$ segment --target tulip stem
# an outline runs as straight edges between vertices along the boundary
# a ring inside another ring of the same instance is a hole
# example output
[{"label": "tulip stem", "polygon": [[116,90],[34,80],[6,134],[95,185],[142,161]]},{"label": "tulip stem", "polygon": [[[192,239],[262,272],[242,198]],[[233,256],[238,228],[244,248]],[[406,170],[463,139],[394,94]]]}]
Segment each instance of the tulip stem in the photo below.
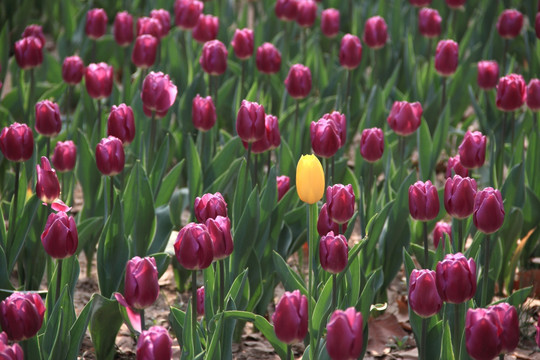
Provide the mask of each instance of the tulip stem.
[{"label": "tulip stem", "polygon": [[15,181],[14,198],[12,206],[13,208],[13,219],[12,217],[13,224],[10,223],[9,226],[10,234],[15,235],[16,225],[16,221],[18,217],[17,212],[18,200],[19,184],[20,170],[21,162],[16,162],[15,165]]},{"label": "tulip stem", "polygon": [[460,312],[461,304],[457,303],[459,304],[454,304],[454,326],[453,330],[454,330],[453,334],[454,346],[454,353],[459,360],[460,357],[460,341],[461,343],[460,332],[461,327],[460,324],[460,318],[461,320]]},{"label": "tulip stem", "polygon": [[504,39],[504,47],[502,63],[502,67],[503,75],[505,75],[507,74],[506,67],[506,59],[508,51],[509,45],[509,41],[508,39]]},{"label": "tulip stem", "polygon": [[[348,70],[347,73],[347,81],[345,98],[346,110],[346,115],[349,119],[350,122],[351,120],[350,107],[350,92],[352,80],[352,70]],[[342,144],[342,146],[344,145],[346,144]]]},{"label": "tulip stem", "polygon": [[499,186],[502,186],[503,179],[504,173],[504,162],[505,140],[505,131],[507,119],[507,113],[506,111],[503,115],[501,131],[501,138],[500,145],[499,156],[501,159],[500,166],[498,169],[498,176]]},{"label": "tulip stem", "polygon": [[268,151],[267,162],[267,177],[270,173],[271,167],[271,160],[272,150],[270,150]]},{"label": "tulip stem", "polygon": [[29,71],[30,77],[30,86],[27,100],[26,117],[25,117],[28,122],[30,128],[33,128],[33,123],[31,113],[31,107],[33,95],[34,91],[35,83],[34,69],[32,67]]},{"label": "tulip stem", "polygon": [[488,302],[488,294],[487,289],[489,282],[489,276],[490,254],[490,234],[486,234],[485,244],[484,261],[484,268],[482,272],[483,280],[483,284],[482,289],[480,306],[485,307]]},{"label": "tulip stem", "polygon": [[287,344],[287,355],[286,359],[289,360],[293,359],[294,360],[292,350],[292,348],[290,344]]},{"label": "tulip stem", "polygon": [[218,260],[219,264],[219,269],[220,275],[219,273],[220,288],[219,293],[220,291],[220,302],[219,309],[221,309],[221,311],[225,311],[225,293],[224,289],[225,285],[225,270],[224,259]]},{"label": "tulip stem", "polygon": [[[293,157],[295,156],[296,152],[296,141],[298,129],[299,115],[299,101],[298,99],[296,100],[295,117],[294,128],[292,133],[293,137],[292,147],[291,149],[293,153]],[[301,150],[300,148],[300,152],[301,154]]]},{"label": "tulip stem", "polygon": [[[251,158],[252,146],[252,142],[250,142],[248,143],[247,156],[247,160],[246,158],[247,163],[246,170],[244,178],[244,187],[247,182],[248,174],[249,173],[251,173],[251,163],[250,165]],[[246,191],[248,191],[247,189],[247,185],[246,187]],[[253,182],[253,179],[252,180]]]},{"label": "tulip stem", "polygon": [[45,155],[48,159],[50,152],[50,145],[51,139],[48,135],[47,137],[46,146],[46,151]]},{"label": "tulip stem", "polygon": [[512,112],[511,115],[510,125],[511,127],[511,147],[512,149],[514,144],[515,130],[515,112]]},{"label": "tulip stem", "polygon": [[421,354],[420,359],[423,360],[427,360],[426,351],[427,330],[428,324],[428,318],[422,318],[422,325],[421,323],[422,328],[421,333],[420,354]]},{"label": "tulip stem", "polygon": [[[197,273],[196,275],[197,270],[193,270],[192,273],[192,285],[191,283],[192,291],[192,302],[191,306],[192,314],[192,321],[191,325],[192,327],[191,331],[192,331],[191,337],[192,341],[192,348],[195,349],[195,342],[194,340],[197,335],[196,331],[197,317]],[[191,354],[193,359],[195,354]]]},{"label": "tulip stem", "polygon": [[504,354],[499,354],[499,360],[504,360],[505,357]]},{"label": "tulip stem", "polygon": [[335,166],[335,154],[331,159],[331,180],[330,184],[334,184],[335,182],[335,174],[334,176],[335,170],[334,172]]},{"label": "tulip stem", "polygon": [[314,291],[316,287],[316,278],[313,265],[315,261],[316,257],[315,245],[316,241],[315,234],[316,233],[317,204],[307,204],[308,216],[308,249],[309,253],[308,260],[308,265],[309,269],[308,276],[308,317],[310,336],[310,360],[316,360],[315,341],[313,330],[313,301],[315,297]]},{"label": "tulip stem", "polygon": [[460,219],[457,219],[458,233],[458,252],[462,252],[463,250],[464,241],[463,234],[463,225],[464,220]]},{"label": "tulip stem", "polygon": [[428,233],[427,222],[425,221],[423,221],[423,232],[424,252],[424,268],[428,269],[429,268],[428,261],[429,263],[429,258],[428,239]]},{"label": "tulip stem", "polygon": [[152,111],[151,123],[150,142],[147,155],[147,172],[150,173],[151,169],[150,163],[151,165],[150,157],[153,156],[154,152],[154,148],[156,133],[156,121],[157,123],[156,116],[156,112]]},{"label": "tulip stem", "polygon": [[112,215],[114,203],[114,183],[113,176],[111,176],[110,179],[110,212]]},{"label": "tulip stem", "polygon": [[57,275],[55,301],[55,303],[58,302],[59,297],[61,292],[62,281],[62,267],[63,261],[62,259],[58,259],[57,262]]},{"label": "tulip stem", "polygon": [[337,278],[336,274],[332,274],[332,310],[338,309],[337,308],[337,299],[338,295]]},{"label": "tulip stem", "polygon": [[66,125],[66,129],[67,139],[71,139],[71,134],[69,133],[70,119],[69,109],[71,94],[71,85],[68,85],[67,88],[66,92],[65,105]]},{"label": "tulip stem", "polygon": [[446,96],[447,88],[446,90],[447,84],[447,79],[448,78],[444,77],[442,79],[442,95],[441,104],[441,108],[440,112],[442,113],[446,104]]},{"label": "tulip stem", "polygon": [[247,61],[243,60],[241,62],[241,70],[240,89],[240,99],[243,99],[244,95],[243,95],[245,76],[246,66],[246,62]]},{"label": "tulip stem", "polygon": [[102,116],[102,107],[101,100],[99,99],[97,99],[98,111],[97,115],[98,127],[98,134],[101,139],[102,136],[101,118]]},{"label": "tulip stem", "polygon": [[107,176],[104,175],[103,178],[103,186],[104,204],[104,223],[108,222],[107,221],[108,215],[109,214],[108,207],[109,202],[108,201],[107,181]]},{"label": "tulip stem", "polygon": [[146,329],[145,326],[145,311],[144,309],[140,309],[140,319],[141,333]]},{"label": "tulip stem", "polygon": [[352,33],[353,33],[353,0],[349,0],[348,2],[349,16],[349,32]]}]

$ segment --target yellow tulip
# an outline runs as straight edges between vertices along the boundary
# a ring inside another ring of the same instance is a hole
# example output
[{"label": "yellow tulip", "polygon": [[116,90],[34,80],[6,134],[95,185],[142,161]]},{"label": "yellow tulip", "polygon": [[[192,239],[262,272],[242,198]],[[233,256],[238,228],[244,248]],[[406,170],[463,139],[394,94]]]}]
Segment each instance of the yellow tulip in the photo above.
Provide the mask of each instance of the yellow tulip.
[{"label": "yellow tulip", "polygon": [[309,204],[313,204],[322,199],[325,189],[325,181],[324,172],[321,163],[315,155],[302,155],[297,165],[296,178],[296,187],[299,198],[303,201]]}]

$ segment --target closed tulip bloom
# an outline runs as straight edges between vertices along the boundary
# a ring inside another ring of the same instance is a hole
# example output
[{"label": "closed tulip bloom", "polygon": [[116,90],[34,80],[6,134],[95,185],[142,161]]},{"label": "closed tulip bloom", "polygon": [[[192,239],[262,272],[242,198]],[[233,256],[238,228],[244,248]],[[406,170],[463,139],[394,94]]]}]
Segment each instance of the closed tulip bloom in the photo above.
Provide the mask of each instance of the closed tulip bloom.
[{"label": "closed tulip bloom", "polygon": [[451,234],[452,230],[451,224],[442,221],[438,221],[440,222],[437,222],[433,231],[433,235],[434,247],[437,248],[441,243],[444,249],[445,243],[445,234],[448,234],[450,241],[451,242],[452,242],[452,238]]},{"label": "closed tulip bloom", "polygon": [[217,192],[214,194],[208,193],[203,195],[202,197],[196,197],[194,204],[194,210],[197,221],[201,223],[205,223],[210,218],[214,219],[219,216],[228,217],[227,205],[221,193]]},{"label": "closed tulip bloom", "polygon": [[31,24],[26,27],[23,32],[21,36],[21,38],[31,37],[32,36],[38,38],[43,46],[45,46],[46,40],[43,31],[42,26],[35,24]]},{"label": "closed tulip bloom", "polygon": [[419,181],[409,187],[409,208],[411,216],[416,220],[423,221],[428,221],[437,217],[440,207],[438,193],[436,188],[429,180],[425,182]]},{"label": "closed tulip bloom", "polygon": [[489,187],[476,193],[473,215],[473,221],[478,230],[486,234],[490,234],[495,232],[503,225],[505,213],[502,197],[500,191]]},{"label": "closed tulip bloom", "polygon": [[438,262],[436,268],[436,283],[438,292],[442,300],[449,303],[460,304],[473,298],[476,292],[477,285],[476,274],[476,264],[472,258],[467,259],[461,252],[456,254],[447,254],[442,261]]},{"label": "closed tulip bloom", "polygon": [[85,74],[85,78],[86,88],[88,93],[92,98],[97,99],[102,99],[110,96],[112,92],[113,80],[113,67],[105,63],[102,62],[97,64],[93,63],[86,67]]},{"label": "closed tulip bloom", "polygon": [[50,204],[51,203],[60,196],[60,185],[55,170],[51,168],[50,163],[47,157],[41,156],[41,164],[36,165],[36,172],[37,176],[36,187],[36,195],[42,202]]},{"label": "closed tulip bloom", "polygon": [[532,111],[540,111],[540,80],[538,79],[531,79],[527,87],[526,97],[526,101],[528,108]]},{"label": "closed tulip bloom", "polygon": [[7,127],[3,128],[0,134],[0,149],[4,155],[8,160],[18,162],[25,161],[31,158],[34,148],[34,142],[32,130],[25,124],[20,124],[16,122]]},{"label": "closed tulip bloom", "polygon": [[146,17],[142,17],[137,20],[136,29],[136,33],[137,37],[143,35],[153,35],[156,39],[160,39],[162,34],[162,28],[161,21],[156,18]]},{"label": "closed tulip bloom", "polygon": [[317,12],[317,5],[315,1],[311,0],[299,0],[298,3],[296,21],[301,27],[311,27],[314,23],[316,18]]},{"label": "closed tulip bloom", "polygon": [[341,143],[341,146],[344,146],[346,142],[347,138],[347,123],[345,114],[343,114],[337,111],[333,111],[332,113],[327,113],[322,116],[322,119],[325,119],[333,121],[337,127]]},{"label": "closed tulip bloom", "polygon": [[536,36],[539,40],[540,38],[540,11],[536,14],[535,23],[535,30]]},{"label": "closed tulip bloom", "polygon": [[200,315],[204,315],[205,313],[205,290],[204,286],[201,286],[201,287],[197,289],[197,314]]},{"label": "closed tulip bloom", "polygon": [[317,231],[320,237],[324,236],[330,232],[332,232],[335,234],[344,234],[347,229],[347,223],[341,224],[341,230],[339,224],[333,221],[330,217],[328,213],[328,207],[325,202],[321,208],[317,222]]},{"label": "closed tulip bloom", "polygon": [[407,136],[415,132],[419,128],[423,111],[421,104],[418,102],[410,103],[406,101],[396,101],[393,105],[387,120],[390,127],[400,136]]},{"label": "closed tulip bloom", "polygon": [[311,73],[309,68],[301,64],[294,64],[290,69],[287,77],[284,82],[287,90],[290,96],[296,99],[301,99],[307,97],[310,91],[311,91],[312,81]]},{"label": "closed tulip bloom", "polygon": [[511,39],[517,37],[520,33],[523,26],[523,16],[520,12],[515,9],[505,9],[501,14],[498,19],[497,24],[497,30],[500,36],[507,39]]},{"label": "closed tulip bloom", "polygon": [[201,1],[193,0],[176,0],[174,5],[175,21],[176,26],[177,26],[184,30],[188,30],[193,29],[196,25],[200,16],[202,13],[204,5]]},{"label": "closed tulip bloom", "polygon": [[275,6],[275,13],[277,17],[281,20],[286,21],[292,21],[296,20],[298,9],[298,0],[277,0]]},{"label": "closed tulip bloom", "polygon": [[409,3],[414,6],[417,7],[424,7],[430,5],[432,0],[409,0]]},{"label": "closed tulip bloom", "polygon": [[259,140],[265,135],[266,128],[265,127],[265,114],[264,107],[255,102],[250,102],[246,100],[243,100],[237,115],[236,126],[237,133],[242,140],[249,143]]},{"label": "closed tulip bloom", "polygon": [[469,175],[468,169],[461,164],[460,156],[456,155],[455,157],[451,157],[448,159],[446,171],[446,178],[452,177],[455,173],[455,175],[459,175],[462,177],[468,177]]},{"label": "closed tulip bloom", "polygon": [[459,54],[458,45],[455,41],[451,40],[441,40],[438,44],[436,49],[435,60],[435,68],[439,75],[444,76],[449,76],[455,73],[458,65],[458,58]]},{"label": "closed tulip bloom", "polygon": [[307,334],[308,326],[308,307],[306,295],[301,295],[299,290],[295,290],[292,292],[285,292],[277,305],[274,313],[272,317],[275,332],[278,339],[283,342],[289,344],[300,342],[304,339]]},{"label": "closed tulip bloom", "polygon": [[[277,117],[266,113],[265,118],[265,131],[264,136],[260,139],[252,143],[252,152],[256,154],[262,153],[269,150],[274,150],[279,146],[281,142],[279,128],[279,123]],[[248,143],[243,140],[243,144],[246,149],[248,149]]]},{"label": "closed tulip bloom", "polygon": [[54,151],[52,158],[52,162],[57,172],[64,172],[73,170],[76,162],[77,148],[71,139],[63,142],[61,141],[57,142]]},{"label": "closed tulip bloom", "polygon": [[474,206],[474,201],[477,190],[477,185],[474,179],[467,177],[463,178],[456,174],[453,178],[447,178],[444,191],[444,206],[449,215],[458,219],[463,219],[468,217],[472,214]]},{"label": "closed tulip bloom", "polygon": [[[537,346],[540,347],[540,319],[536,325],[536,334],[535,338]],[[538,20],[538,17],[537,18]]]},{"label": "closed tulip bloom", "polygon": [[436,275],[435,271],[425,269],[419,270],[415,269],[410,273],[409,286],[409,304],[412,310],[421,317],[425,318],[430,317],[438,313],[442,306],[442,300],[437,290],[436,281]]},{"label": "closed tulip bloom", "polygon": [[231,44],[234,50],[235,56],[242,60],[245,60],[253,55],[254,47],[254,41],[253,30],[246,28],[242,29],[236,29]]},{"label": "closed tulip bloom", "polygon": [[442,19],[439,13],[436,9],[424,8],[419,11],[418,24],[419,32],[425,37],[429,38],[433,38],[438,37],[441,33],[441,25]]},{"label": "closed tulip bloom", "polygon": [[372,128],[368,129],[364,129],[362,132],[360,142],[360,154],[366,161],[370,162],[374,162],[378,160],[382,157],[384,150],[384,134],[382,130],[378,128]]},{"label": "closed tulip bloom", "polygon": [[344,270],[348,262],[348,246],[346,238],[342,235],[336,235],[332,232],[330,232],[321,238],[319,245],[319,254],[321,267],[328,272],[334,274],[338,274]]},{"label": "closed tulip bloom", "polygon": [[154,111],[157,117],[161,117],[165,116],[168,110],[174,103],[178,92],[177,87],[173,84],[168,75],[164,74],[161,72],[150,72],[144,80],[142,87],[141,97],[143,104],[143,109],[146,115],[150,117]]},{"label": "closed tulip bloom", "polygon": [[99,8],[95,8],[88,11],[86,18],[85,32],[87,36],[95,40],[105,35],[107,26],[108,18],[106,13],[103,9]]},{"label": "closed tulip bloom", "polygon": [[36,67],[40,65],[43,61],[43,45],[40,39],[33,36],[23,38],[15,43],[14,48],[15,58],[19,67],[24,70]]},{"label": "closed tulip bloom", "polygon": [[356,359],[360,357],[363,347],[363,318],[361,312],[357,312],[353,306],[344,311],[340,310],[334,311],[327,325],[326,349],[329,355],[332,360],[339,360]]},{"label": "closed tulip bloom", "polygon": [[212,40],[205,43],[200,57],[199,62],[203,70],[207,73],[211,75],[221,75],[226,71],[227,67],[227,60],[228,52],[225,46],[221,41],[217,40]]},{"label": "closed tulip bloom", "polygon": [[499,320],[496,313],[482,308],[468,309],[465,324],[465,337],[467,353],[475,360],[491,360],[501,352],[502,346],[500,338],[502,331]]},{"label": "closed tulip bloom", "polygon": [[84,74],[85,70],[84,64],[82,60],[79,56],[71,56],[66,58],[65,58],[63,63],[62,70],[62,77],[65,82],[70,85],[75,85],[81,82],[82,78]]},{"label": "closed tulip bloom", "polygon": [[326,158],[329,158],[335,155],[341,146],[340,134],[337,126],[334,121],[326,119],[320,119],[319,121],[311,123],[310,128],[311,143],[313,151],[316,155]]},{"label": "closed tulip bloom", "polygon": [[145,69],[150,67],[154,65],[156,59],[157,51],[159,40],[155,37],[151,35],[145,34],[137,37],[134,45],[131,58],[134,65],[139,68]]},{"label": "closed tulip bloom", "polygon": [[78,245],[78,234],[75,222],[72,216],[68,216],[65,212],[60,212],[56,213],[51,213],[48,218],[43,232],[41,235],[41,241],[45,250],[49,256],[55,259],[63,259],[72,255],[76,252]]},{"label": "closed tulip bloom", "polygon": [[340,25],[340,12],[336,9],[330,8],[322,11],[321,16],[321,31],[323,35],[329,38],[333,38],[339,33]]},{"label": "closed tulip bloom", "polygon": [[213,262],[213,244],[207,228],[204,224],[189,223],[181,229],[174,244],[175,254],[178,261],[185,269],[192,270],[198,270],[207,268]]},{"label": "closed tulip bloom", "polygon": [[256,64],[258,71],[267,74],[273,74],[279,72],[281,65],[281,54],[277,48],[273,44],[269,43],[265,43],[258,48],[256,54]]},{"label": "closed tulip bloom", "polygon": [[156,19],[160,22],[161,26],[161,29],[160,38],[166,37],[169,32],[170,26],[171,28],[170,14],[167,10],[163,9],[155,9],[150,12],[150,17]]},{"label": "closed tulip bloom", "polygon": [[35,126],[37,132],[42,135],[49,137],[55,137],[61,131],[62,125],[59,108],[57,104],[48,100],[43,100],[35,104],[35,117],[36,121]]},{"label": "closed tulip bloom", "polygon": [[215,219],[211,218],[207,219],[205,223],[211,238],[213,245],[213,252],[214,260],[220,260],[225,258],[229,256],[232,252],[234,248],[233,242],[231,234],[231,227],[230,220],[228,217],[218,216]]},{"label": "closed tulip bloom", "polygon": [[484,165],[485,160],[486,144],[486,137],[481,132],[477,131],[471,132],[472,131],[467,131],[462,142],[458,148],[459,151],[460,161],[463,166],[469,169],[478,168]]},{"label": "closed tulip bloom", "polygon": [[135,124],[133,111],[131,107],[125,104],[121,104],[118,106],[113,105],[107,121],[107,135],[116,137],[121,140],[124,145],[130,144],[134,140],[135,134]]},{"label": "closed tulip bloom", "polygon": [[115,42],[119,45],[124,47],[129,45],[133,41],[134,37],[134,28],[133,17],[127,11],[123,11],[116,14],[115,18],[113,31]]},{"label": "closed tulip bloom", "polygon": [[445,0],[447,5],[451,8],[453,9],[457,9],[465,5],[466,0]]},{"label": "closed tulip bloom", "polygon": [[354,213],[355,197],[351,183],[345,186],[341,184],[336,184],[327,188],[326,193],[326,201],[329,217],[335,222],[339,224],[347,223],[351,218]]},{"label": "closed tulip bloom", "polygon": [[517,74],[510,74],[501,78],[498,83],[497,88],[496,104],[498,109],[502,111],[514,111],[520,108],[525,103],[526,97],[526,84],[522,76]]},{"label": "closed tulip bloom", "polygon": [[103,138],[96,146],[96,162],[98,170],[105,176],[113,176],[119,174],[123,170],[125,162],[125,155],[123,145],[121,140],[113,136],[108,136],[107,138]]},{"label": "closed tulip bloom", "polygon": [[375,16],[370,18],[366,21],[363,38],[364,42],[371,48],[376,49],[383,47],[386,43],[388,39],[387,29],[387,25],[385,21],[381,16]]},{"label": "closed tulip bloom", "polygon": [[200,43],[204,43],[208,41],[216,39],[217,37],[219,25],[219,18],[211,15],[200,15],[199,19],[196,25],[193,29],[192,33],[193,39]]},{"label": "closed tulip bloom", "polygon": [[172,340],[168,332],[164,327],[158,326],[152,326],[147,330],[143,330],[139,337],[137,344],[137,359],[142,360],[170,360],[172,357]]},{"label": "closed tulip bloom", "polygon": [[281,176],[277,176],[276,180],[278,193],[278,200],[279,202],[288,191],[289,191],[290,187],[290,178],[287,176],[283,175]]},{"label": "closed tulip bloom", "polygon": [[201,131],[208,131],[215,125],[217,116],[216,113],[216,109],[211,97],[209,96],[203,98],[198,93],[197,96],[193,99],[192,104],[192,120],[194,127]]},{"label": "closed tulip bloom", "polygon": [[349,70],[354,69],[359,66],[362,56],[362,46],[360,40],[357,36],[350,34],[346,34],[341,41],[339,56],[340,65]]},{"label": "closed tulip bloom", "polygon": [[492,89],[496,87],[499,80],[499,67],[497,61],[480,61],[477,65],[477,82],[479,87],[485,90]]},{"label": "closed tulip bloom", "polygon": [[501,343],[501,353],[508,353],[512,352],[516,349],[519,342],[520,332],[518,316],[516,308],[508,303],[503,302],[489,307],[487,310],[496,314],[499,320],[502,330],[501,334],[499,336]]},{"label": "closed tulip bloom", "polygon": [[131,308],[138,309],[143,309],[152,305],[157,299],[159,295],[158,272],[155,259],[152,257],[141,258],[136,256],[127,262],[126,266],[124,292],[124,297],[127,303]]},{"label": "closed tulip bloom", "polygon": [[0,303],[0,325],[10,341],[19,341],[31,338],[36,335],[41,328],[45,311],[45,306],[41,297],[36,293],[28,293],[15,292]]},{"label": "closed tulip bloom", "polygon": [[8,342],[8,338],[6,333],[2,332],[0,335],[0,358],[7,360],[24,360],[24,354],[22,349],[19,344],[15,343],[10,346]]},{"label": "closed tulip bloom", "polygon": [[324,189],[325,183],[324,172],[321,164],[317,157],[311,154],[312,155],[302,155],[297,165],[296,174],[296,186],[298,195],[301,200],[309,204],[313,204],[321,200],[324,194],[325,188]]}]

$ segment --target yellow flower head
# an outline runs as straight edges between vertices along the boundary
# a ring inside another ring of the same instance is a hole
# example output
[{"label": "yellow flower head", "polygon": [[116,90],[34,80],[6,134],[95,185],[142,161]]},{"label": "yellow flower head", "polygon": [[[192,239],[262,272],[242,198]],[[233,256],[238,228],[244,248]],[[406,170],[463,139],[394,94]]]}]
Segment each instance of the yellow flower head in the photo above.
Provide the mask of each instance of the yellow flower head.
[{"label": "yellow flower head", "polygon": [[322,199],[325,189],[325,181],[324,172],[321,163],[315,155],[302,155],[297,165],[296,178],[296,187],[299,198],[303,201],[309,204],[313,204]]}]

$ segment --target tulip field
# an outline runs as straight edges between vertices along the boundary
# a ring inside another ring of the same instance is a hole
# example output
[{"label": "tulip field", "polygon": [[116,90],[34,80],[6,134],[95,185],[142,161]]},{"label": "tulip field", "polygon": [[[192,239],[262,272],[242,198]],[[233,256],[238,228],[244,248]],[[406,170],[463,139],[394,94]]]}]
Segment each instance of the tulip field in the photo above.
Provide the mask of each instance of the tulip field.
[{"label": "tulip field", "polygon": [[9,0],[0,2],[0,292],[0,359],[284,359],[401,359],[442,360],[540,359],[540,37],[540,1],[502,0],[128,0]]}]

